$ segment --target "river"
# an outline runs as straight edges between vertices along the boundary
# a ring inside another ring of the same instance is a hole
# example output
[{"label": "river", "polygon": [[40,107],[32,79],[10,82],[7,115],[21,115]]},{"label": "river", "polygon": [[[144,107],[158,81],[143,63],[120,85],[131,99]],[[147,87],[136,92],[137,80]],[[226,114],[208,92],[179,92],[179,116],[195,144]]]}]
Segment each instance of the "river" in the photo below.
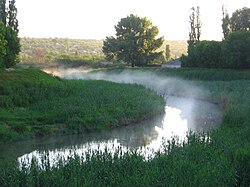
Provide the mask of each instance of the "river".
[{"label": "river", "polygon": [[98,132],[94,132],[77,135],[58,136],[41,138],[25,141],[18,142],[13,144],[8,144],[0,148],[0,160],[12,159],[16,159],[20,162],[30,163],[32,157],[36,157],[40,163],[42,158],[47,155],[52,163],[60,157],[67,159],[70,155],[77,154],[84,156],[87,153],[91,153],[101,151],[108,151],[112,153],[119,149],[123,151],[138,149],[147,158],[152,157],[156,151],[161,150],[163,143],[175,136],[180,140],[184,141],[188,131],[201,132],[207,131],[218,127],[221,121],[222,115],[221,110],[217,104],[206,101],[205,99],[208,92],[184,80],[161,77],[151,73],[129,71],[125,71],[115,74],[110,74],[101,72],[91,73],[81,70],[69,70],[62,69],[55,72],[56,75],[67,79],[99,79],[123,83],[134,83],[143,85],[148,88],[153,90],[164,97],[166,101],[165,111],[165,115],[160,115],[150,120],[144,121],[138,124],[133,124],[113,129],[105,130]]}]

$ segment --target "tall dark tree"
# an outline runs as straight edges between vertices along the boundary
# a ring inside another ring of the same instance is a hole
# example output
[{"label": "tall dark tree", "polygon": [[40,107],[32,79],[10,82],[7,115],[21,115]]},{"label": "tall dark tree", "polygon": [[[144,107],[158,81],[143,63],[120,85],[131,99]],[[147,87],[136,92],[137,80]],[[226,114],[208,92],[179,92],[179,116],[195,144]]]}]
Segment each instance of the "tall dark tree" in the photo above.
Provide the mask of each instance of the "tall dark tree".
[{"label": "tall dark tree", "polygon": [[223,18],[222,21],[222,27],[224,39],[226,39],[229,35],[231,31],[230,20],[229,14],[228,14],[226,9],[225,8],[223,4],[222,9]]},{"label": "tall dark tree", "polygon": [[18,31],[18,26],[17,13],[17,9],[15,4],[15,0],[10,0],[9,3],[8,18],[8,24],[14,31],[18,33],[19,29]]},{"label": "tall dark tree", "polygon": [[200,40],[201,32],[201,27],[200,12],[200,8],[198,5],[196,9],[193,7],[191,8],[191,12],[189,17],[190,21],[190,28],[188,44],[188,57],[185,61],[184,59],[184,66],[189,66],[191,65],[189,61],[196,61],[196,55],[194,54],[196,45]]},{"label": "tall dark tree", "polygon": [[135,15],[131,14],[131,15],[121,19],[115,27],[116,33],[116,37],[107,37],[103,44],[103,51],[106,56],[109,60],[114,59],[121,60],[132,65],[132,67],[137,66],[142,66],[146,64],[151,62],[162,54],[162,52],[156,52],[157,49],[162,45],[164,40],[163,37],[156,39],[157,34],[158,35],[159,31],[157,27],[152,25],[150,21],[145,18],[141,18]]},{"label": "tall dark tree", "polygon": [[188,43],[189,45],[193,45],[196,41],[196,35],[195,20],[195,9],[193,6],[191,9],[191,13],[189,17],[190,21],[189,19],[190,26],[189,39]]},{"label": "tall dark tree", "polygon": [[191,9],[191,13],[189,17],[190,21],[188,22],[190,22],[190,26],[189,39],[188,44],[191,45],[195,44],[198,41],[200,41],[201,31],[201,27],[202,23],[201,25],[200,12],[200,8],[198,5],[196,9],[193,6]]},{"label": "tall dark tree", "polygon": [[2,21],[5,26],[7,23],[7,19],[6,4],[6,0],[0,0],[0,21]]},{"label": "tall dark tree", "polygon": [[166,46],[165,53],[166,60],[169,60],[171,56],[170,51],[170,45],[167,44]]},{"label": "tall dark tree", "polygon": [[248,8],[244,7],[244,8],[237,10],[232,14],[231,20],[231,24],[232,32],[239,31],[249,31],[250,29],[250,8]]},{"label": "tall dark tree", "polygon": [[16,15],[17,17],[17,9],[15,5],[15,0],[10,0],[9,3],[8,11],[6,11],[6,0],[1,0],[0,3],[0,55],[0,66],[3,67],[8,68],[14,66],[17,62],[18,64],[18,55],[20,51],[20,41],[17,34],[18,32],[18,21]]},{"label": "tall dark tree", "polygon": [[195,25],[197,33],[196,31],[196,37],[197,41],[200,41],[201,31],[201,27],[202,23],[201,25],[200,12],[200,8],[201,7],[197,6],[196,13],[196,25]]}]

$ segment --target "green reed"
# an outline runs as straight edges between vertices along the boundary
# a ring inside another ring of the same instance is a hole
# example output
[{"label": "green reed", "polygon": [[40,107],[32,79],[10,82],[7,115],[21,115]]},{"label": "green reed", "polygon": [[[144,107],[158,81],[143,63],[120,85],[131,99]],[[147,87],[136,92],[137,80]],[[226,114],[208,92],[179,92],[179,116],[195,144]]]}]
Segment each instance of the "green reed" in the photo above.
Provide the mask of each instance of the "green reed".
[{"label": "green reed", "polygon": [[5,72],[0,74],[0,140],[7,141],[10,139],[17,139],[23,136],[41,136],[56,133],[80,133],[84,131],[88,131],[106,128],[110,128],[131,123],[150,118],[164,111],[164,99],[150,90],[138,85],[120,84],[104,81],[100,81],[88,80],[84,81],[76,80],[64,80],[57,78],[51,76],[38,70],[32,69],[18,69],[12,72]]}]

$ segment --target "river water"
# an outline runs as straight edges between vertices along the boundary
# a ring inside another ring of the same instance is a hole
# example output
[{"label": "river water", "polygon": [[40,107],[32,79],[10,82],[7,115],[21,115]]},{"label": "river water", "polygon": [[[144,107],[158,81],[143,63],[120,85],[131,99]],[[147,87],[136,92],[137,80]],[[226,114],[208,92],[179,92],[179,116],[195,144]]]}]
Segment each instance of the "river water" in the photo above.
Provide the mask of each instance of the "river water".
[{"label": "river water", "polygon": [[52,163],[60,157],[67,159],[71,154],[78,154],[84,157],[85,154],[101,151],[108,151],[112,153],[118,149],[124,151],[136,149],[140,149],[141,153],[148,158],[152,157],[155,152],[161,150],[163,143],[175,136],[178,136],[180,140],[185,140],[188,131],[201,132],[207,131],[218,127],[221,121],[222,113],[218,105],[204,100],[208,92],[201,89],[184,80],[171,79],[164,77],[160,77],[154,74],[142,73],[127,71],[116,74],[110,74],[97,72],[95,73],[87,73],[81,70],[62,70],[56,71],[56,75],[69,79],[99,79],[125,83],[132,83],[141,84],[148,88],[152,89],[163,96],[166,100],[165,113],[154,118],[140,123],[112,129],[78,135],[49,137],[20,142],[13,144],[6,145],[0,148],[0,160],[12,159],[16,159],[20,162],[30,163],[32,157],[36,157],[40,163],[44,156],[48,156]]}]

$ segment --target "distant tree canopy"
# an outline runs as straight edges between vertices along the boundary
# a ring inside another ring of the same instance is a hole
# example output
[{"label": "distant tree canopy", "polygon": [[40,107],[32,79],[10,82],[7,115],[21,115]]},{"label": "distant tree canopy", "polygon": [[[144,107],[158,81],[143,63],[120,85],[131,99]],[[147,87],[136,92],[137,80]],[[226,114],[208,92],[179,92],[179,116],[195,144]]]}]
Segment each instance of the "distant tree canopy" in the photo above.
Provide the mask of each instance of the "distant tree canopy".
[{"label": "distant tree canopy", "polygon": [[9,7],[7,12],[6,0],[1,0],[0,5],[0,67],[6,67],[8,68],[14,66],[18,61],[18,55],[20,51],[20,41],[17,34],[18,32],[18,23],[16,15],[17,15],[17,10],[15,6],[15,0],[10,0],[9,3]]},{"label": "distant tree canopy", "polygon": [[222,42],[221,53],[221,67],[226,68],[233,68],[237,69],[242,68],[250,68],[250,31],[236,31],[238,32],[233,32],[229,35],[227,39]]},{"label": "distant tree canopy", "polygon": [[137,66],[143,66],[148,63],[152,62],[152,61],[160,56],[164,52],[155,52],[162,45],[164,40],[163,37],[156,39],[156,36],[160,33],[157,27],[152,25],[150,21],[145,18],[141,18],[135,15],[131,14],[131,15],[121,19],[115,27],[116,33],[116,37],[110,36],[112,37],[107,37],[103,44],[103,52],[108,60],[121,60],[132,65],[132,67]]},{"label": "distant tree canopy", "polygon": [[190,38],[188,42],[188,56],[182,56],[182,65],[188,67],[213,68],[228,68],[237,69],[250,68],[250,19],[250,9],[246,8],[241,9],[234,12],[231,18],[229,16],[223,6],[223,15],[222,24],[224,39],[222,42],[212,41],[199,41],[197,37],[197,32],[195,32],[195,12],[194,8],[191,9],[192,11],[190,18],[191,27],[191,31],[189,34]]},{"label": "distant tree canopy", "polygon": [[223,13],[222,26],[224,37],[225,40],[228,37],[229,33],[239,31],[250,31],[250,8],[246,8],[246,7],[237,10],[232,14],[231,19],[225,8],[223,6]]},{"label": "distant tree canopy", "polygon": [[224,68],[239,69],[250,68],[250,31],[236,31],[238,32],[233,32],[229,34],[227,38],[221,42],[215,41],[201,41],[191,48],[187,57],[182,56],[183,66],[190,67],[213,68]]}]

